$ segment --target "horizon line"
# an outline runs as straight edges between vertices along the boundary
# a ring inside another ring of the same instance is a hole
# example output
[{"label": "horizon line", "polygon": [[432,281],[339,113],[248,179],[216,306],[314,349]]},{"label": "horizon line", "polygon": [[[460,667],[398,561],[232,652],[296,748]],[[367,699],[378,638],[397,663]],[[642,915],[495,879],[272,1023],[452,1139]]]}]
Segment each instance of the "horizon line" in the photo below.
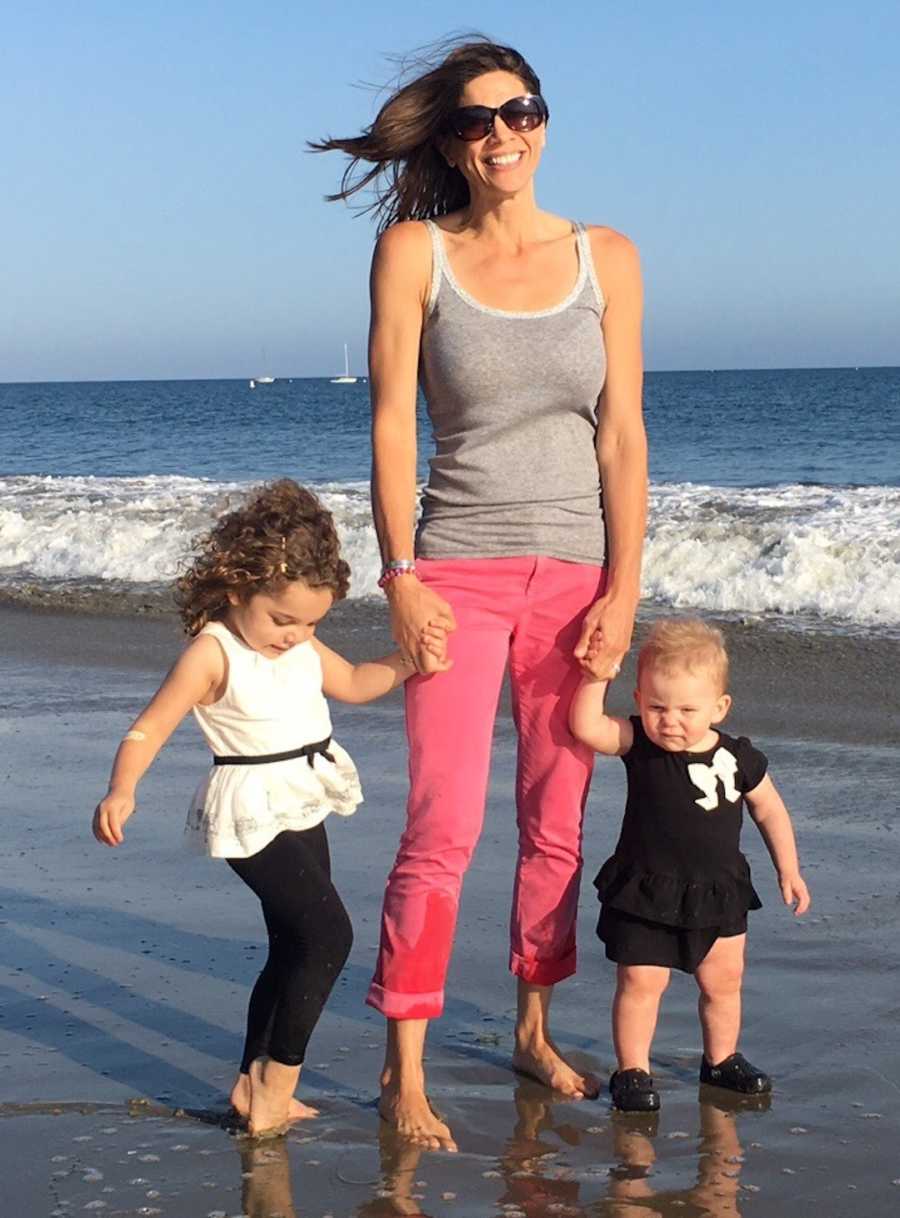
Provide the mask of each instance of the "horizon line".
[{"label": "horizon line", "polygon": [[[688,375],[725,373],[847,371],[881,371],[900,370],[900,364],[849,365],[814,365],[739,367],[722,366],[687,369],[647,368],[644,375]],[[0,386],[38,385],[112,384],[238,382],[256,380],[255,377],[238,376],[130,377],[93,377],[49,380],[35,379],[0,381]],[[307,375],[287,374],[275,377],[275,382],[322,380],[330,382],[333,378],[333,373],[322,375]],[[359,380],[368,381],[368,374],[357,374]]]}]

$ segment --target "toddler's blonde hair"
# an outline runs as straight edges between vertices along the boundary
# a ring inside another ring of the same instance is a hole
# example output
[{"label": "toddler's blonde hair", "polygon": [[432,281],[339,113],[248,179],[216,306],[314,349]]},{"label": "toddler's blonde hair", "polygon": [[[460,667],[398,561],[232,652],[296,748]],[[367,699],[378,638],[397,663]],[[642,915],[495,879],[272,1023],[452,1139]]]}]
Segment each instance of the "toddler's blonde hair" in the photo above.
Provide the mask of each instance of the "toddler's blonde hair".
[{"label": "toddler's blonde hair", "polygon": [[728,686],[729,662],[722,631],[695,618],[673,618],[656,621],[639,652],[637,664],[637,683],[648,668],[657,668],[665,672],[707,670],[717,685],[720,693],[725,693]]}]

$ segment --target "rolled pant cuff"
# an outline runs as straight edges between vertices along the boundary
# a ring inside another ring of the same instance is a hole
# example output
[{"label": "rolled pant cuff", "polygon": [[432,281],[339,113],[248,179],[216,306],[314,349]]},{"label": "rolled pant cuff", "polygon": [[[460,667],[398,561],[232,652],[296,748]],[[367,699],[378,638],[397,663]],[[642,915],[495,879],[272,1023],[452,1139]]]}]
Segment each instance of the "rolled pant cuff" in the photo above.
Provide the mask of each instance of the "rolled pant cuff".
[{"label": "rolled pant cuff", "polygon": [[511,972],[525,982],[543,986],[551,986],[576,973],[576,951],[574,949],[558,960],[548,960],[526,959],[511,950],[509,966]]},{"label": "rolled pant cuff", "polygon": [[372,981],[365,1002],[387,1018],[400,1020],[411,1019],[427,1019],[439,1017],[443,1012],[444,990],[426,993],[407,993],[389,990]]}]

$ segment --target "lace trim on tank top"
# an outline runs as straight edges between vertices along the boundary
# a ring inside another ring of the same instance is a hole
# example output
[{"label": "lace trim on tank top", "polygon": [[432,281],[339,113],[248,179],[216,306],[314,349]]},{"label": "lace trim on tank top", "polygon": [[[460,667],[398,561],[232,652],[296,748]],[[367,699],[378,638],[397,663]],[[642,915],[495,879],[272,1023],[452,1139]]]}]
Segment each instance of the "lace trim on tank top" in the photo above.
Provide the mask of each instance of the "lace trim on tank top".
[{"label": "lace trim on tank top", "polygon": [[563,300],[556,305],[537,311],[519,311],[507,310],[487,305],[477,300],[459,284],[449,264],[442,231],[433,220],[424,220],[432,242],[432,267],[431,286],[426,317],[430,317],[435,307],[442,279],[445,279],[456,295],[472,308],[487,315],[518,320],[546,318],[561,313],[571,306],[582,292],[586,282],[590,283],[598,305],[602,311],[605,307],[605,300],[598,281],[590,244],[585,226],[579,222],[573,222],[578,260],[578,271],[575,284]]}]

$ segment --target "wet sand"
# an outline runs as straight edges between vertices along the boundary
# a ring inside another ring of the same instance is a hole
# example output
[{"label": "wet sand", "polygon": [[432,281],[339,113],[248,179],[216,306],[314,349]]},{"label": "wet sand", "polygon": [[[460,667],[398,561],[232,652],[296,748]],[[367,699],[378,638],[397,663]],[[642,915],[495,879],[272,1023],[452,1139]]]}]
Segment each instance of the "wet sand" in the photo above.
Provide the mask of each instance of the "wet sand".
[{"label": "wet sand", "polygon": [[[504,967],[515,833],[512,813],[513,735],[506,715],[499,720],[485,833],[466,883],[445,1017],[432,1027],[428,1066],[433,1100],[455,1129],[460,1155],[418,1154],[386,1138],[373,1106],[381,1049],[381,1020],[362,1003],[377,943],[380,896],[401,825],[406,773],[399,697],[365,708],[334,708],[336,733],[358,760],[367,800],[355,817],[330,827],[335,873],[357,930],[353,955],[313,1040],[301,1094],[323,1111],[277,1143],[252,1145],[225,1122],[226,1094],[240,1045],[247,990],[259,966],[263,936],[253,898],[223,865],[195,859],[180,849],[184,807],[206,757],[194,725],[184,724],[149,774],[124,847],[112,852],[95,845],[87,828],[118,738],[174,656],[179,636],[173,620],[91,617],[0,608],[0,771],[6,799],[0,910],[0,1141],[7,1209],[14,1214],[200,1215],[475,1216],[797,1215],[886,1217],[900,1211],[900,1042],[896,980],[900,963],[897,821],[896,643],[730,627],[736,706],[729,725],[762,745],[795,818],[815,907],[799,922],[782,909],[762,842],[750,824],[744,842],[765,907],[752,918],[743,1048],[777,1080],[770,1106],[733,1108],[720,1092],[697,1092],[698,1036],[693,983],[676,976],[666,997],[654,1054],[664,1108],[656,1124],[613,1115],[606,1101],[569,1103],[508,1071],[515,988]],[[613,975],[592,932],[597,910],[589,880],[614,843],[625,787],[620,763],[600,760],[588,811],[578,977],[558,988],[553,1021],[559,1043],[605,1078],[614,1064],[607,1023]],[[325,639],[351,655],[374,654],[386,637],[373,608],[349,603],[328,620]],[[626,710],[631,678],[627,670],[614,700]]]}]

